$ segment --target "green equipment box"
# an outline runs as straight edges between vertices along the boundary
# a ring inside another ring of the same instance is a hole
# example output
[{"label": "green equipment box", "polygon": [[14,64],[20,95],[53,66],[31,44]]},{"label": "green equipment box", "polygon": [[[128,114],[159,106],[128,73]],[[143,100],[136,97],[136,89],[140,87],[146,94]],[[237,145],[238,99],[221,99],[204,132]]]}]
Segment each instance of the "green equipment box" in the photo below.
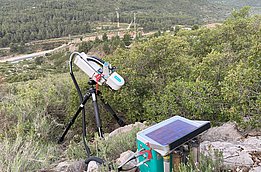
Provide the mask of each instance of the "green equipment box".
[{"label": "green equipment box", "polygon": [[191,120],[184,118],[180,116],[175,116],[152,126],[144,130],[137,133],[137,146],[139,152],[143,152],[143,156],[139,156],[138,161],[139,159],[139,166],[140,172],[172,172],[173,167],[172,163],[172,153],[179,147],[197,136],[206,130],[210,128],[210,121],[199,121]]}]

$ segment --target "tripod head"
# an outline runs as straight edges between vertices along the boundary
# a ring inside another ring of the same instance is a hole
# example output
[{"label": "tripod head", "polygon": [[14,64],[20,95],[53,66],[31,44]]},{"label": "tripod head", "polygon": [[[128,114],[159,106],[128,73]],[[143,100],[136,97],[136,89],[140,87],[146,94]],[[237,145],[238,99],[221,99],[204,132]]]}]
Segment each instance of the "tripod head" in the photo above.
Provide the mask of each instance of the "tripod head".
[{"label": "tripod head", "polygon": [[90,78],[88,82],[88,85],[93,86],[97,84],[98,83]]}]

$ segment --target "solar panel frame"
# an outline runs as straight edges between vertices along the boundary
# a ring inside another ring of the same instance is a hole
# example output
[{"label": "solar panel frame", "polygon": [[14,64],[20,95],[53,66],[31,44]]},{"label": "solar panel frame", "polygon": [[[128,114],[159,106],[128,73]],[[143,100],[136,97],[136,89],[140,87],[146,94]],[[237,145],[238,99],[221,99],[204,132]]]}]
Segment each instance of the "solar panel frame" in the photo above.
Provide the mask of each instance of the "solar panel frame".
[{"label": "solar panel frame", "polygon": [[[210,122],[208,121],[196,121],[190,120],[179,116],[175,116],[171,118],[154,125],[144,130],[137,133],[137,139],[145,143],[149,143],[153,149],[159,153],[163,156],[167,155],[170,152],[181,145],[192,139],[201,133],[210,128]],[[196,127],[188,133],[186,133],[180,138],[172,140],[170,143],[162,144],[156,139],[154,139],[146,135],[161,128],[172,123],[178,120],[179,120],[183,122]]]}]

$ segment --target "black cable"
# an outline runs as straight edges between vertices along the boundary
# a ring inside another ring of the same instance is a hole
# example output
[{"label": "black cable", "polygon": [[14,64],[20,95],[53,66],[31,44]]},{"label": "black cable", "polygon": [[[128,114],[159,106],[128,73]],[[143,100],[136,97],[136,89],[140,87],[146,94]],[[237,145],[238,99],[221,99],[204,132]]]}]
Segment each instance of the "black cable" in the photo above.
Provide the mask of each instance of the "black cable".
[{"label": "black cable", "polygon": [[[91,153],[90,149],[87,144],[86,139],[87,136],[86,131],[86,117],[85,108],[83,108],[82,111],[82,130],[83,134],[82,134],[84,146],[86,151],[87,157],[89,158]],[[72,66],[72,61],[75,54],[81,55],[78,53],[73,53],[72,55],[71,53],[69,65],[70,69],[70,75],[76,88],[79,98],[80,102],[84,101],[83,100],[83,96],[79,86],[77,82],[73,73]]]},{"label": "black cable", "polygon": [[[82,111],[82,128],[83,132],[82,137],[83,135],[83,141],[87,156],[87,159],[85,161],[86,166],[86,170],[87,170],[89,162],[92,161],[94,161],[100,164],[103,164],[104,162],[105,161],[97,157],[90,157],[91,152],[90,149],[87,144],[86,137],[87,139],[86,130],[86,119],[85,108],[83,108]],[[73,73],[72,66],[72,62],[74,55],[78,55],[81,56],[81,54],[77,52],[75,52],[71,54],[69,64],[70,70],[70,74],[77,91],[81,103],[83,100],[83,96],[79,86]]]}]

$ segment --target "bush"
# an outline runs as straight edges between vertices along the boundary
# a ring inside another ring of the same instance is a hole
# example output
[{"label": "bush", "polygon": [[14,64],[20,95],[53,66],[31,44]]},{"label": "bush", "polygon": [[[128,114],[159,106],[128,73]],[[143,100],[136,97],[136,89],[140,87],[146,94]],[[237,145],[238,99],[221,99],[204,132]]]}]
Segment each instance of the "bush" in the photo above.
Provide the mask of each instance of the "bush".
[{"label": "bush", "polygon": [[115,93],[109,92],[105,95],[121,114],[125,114],[128,121],[132,122],[146,120],[154,120],[159,121],[174,115],[181,115],[193,119],[211,120],[217,122],[224,122],[230,120],[239,122],[243,126],[251,124],[252,127],[260,127],[260,90],[261,92],[260,81],[261,71],[260,66],[261,58],[258,46],[260,39],[257,35],[261,34],[261,20],[260,16],[249,17],[239,15],[230,18],[221,26],[212,30],[203,28],[192,31],[180,31],[175,36],[167,34],[157,38],[153,38],[145,42],[134,43],[130,50],[118,49],[113,55],[105,59],[119,68],[118,72],[125,78],[126,83],[121,90]]}]

